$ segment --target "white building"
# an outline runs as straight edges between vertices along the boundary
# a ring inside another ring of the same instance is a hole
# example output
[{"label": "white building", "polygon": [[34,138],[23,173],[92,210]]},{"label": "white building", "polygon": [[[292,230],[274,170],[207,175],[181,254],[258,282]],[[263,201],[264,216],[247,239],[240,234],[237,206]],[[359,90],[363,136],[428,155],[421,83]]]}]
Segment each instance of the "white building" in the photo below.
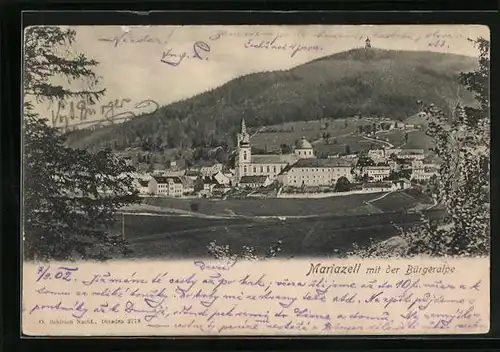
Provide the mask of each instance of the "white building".
[{"label": "white building", "polygon": [[231,186],[232,184],[232,175],[228,175],[221,172],[223,171],[220,171],[213,175],[213,176],[218,182],[221,185],[226,185]]},{"label": "white building", "polygon": [[296,186],[294,187],[309,186],[334,185],[338,179],[345,176],[351,183],[353,180],[352,168],[354,167],[353,163],[343,159],[335,159],[329,158],[327,159],[301,159],[284,169],[279,178],[280,181],[286,186]]},{"label": "white building", "polygon": [[439,171],[439,166],[434,164],[424,164],[420,167],[414,167],[412,170],[411,178],[420,181],[426,181],[430,179],[433,175],[438,175]]},{"label": "white building", "polygon": [[367,156],[375,162],[377,163],[386,161],[386,154],[384,149],[372,149],[368,151],[368,155]]},{"label": "white building", "polygon": [[206,177],[202,177],[201,179],[203,183],[203,191],[210,193],[213,191],[216,186],[220,185],[220,184],[216,178],[212,176],[204,176]]},{"label": "white building", "polygon": [[171,177],[179,177],[184,175],[185,173],[185,171],[183,170],[166,170],[161,173],[162,176]]},{"label": "white building", "polygon": [[402,159],[421,160],[423,160],[425,156],[424,154],[424,150],[422,149],[403,149],[397,156]]},{"label": "white building", "polygon": [[222,171],[223,167],[223,164],[221,163],[215,163],[213,164],[200,167],[199,171],[202,177],[203,176],[212,176]]},{"label": "white building", "polygon": [[384,150],[385,156],[386,158],[390,158],[393,153],[396,157],[397,156],[401,153],[402,149],[400,148],[387,148],[385,149]]},{"label": "white building", "polygon": [[271,184],[272,182],[269,176],[263,175],[259,175],[257,176],[244,176],[240,179],[239,186],[242,188],[256,188],[265,187]]},{"label": "white building", "polygon": [[368,151],[368,157],[370,157],[375,163],[387,162],[390,160],[392,155],[398,156],[401,154],[402,150],[401,148],[385,148],[383,149],[372,149]]},{"label": "white building", "polygon": [[276,179],[279,173],[288,165],[294,162],[299,158],[297,156],[300,151],[302,157],[306,157],[308,155],[314,155],[311,145],[306,141],[298,142],[295,154],[273,155],[252,155],[250,141],[250,137],[246,130],[245,120],[242,120],[241,131],[242,132],[237,135],[238,143],[237,149],[238,153],[236,161],[235,176],[236,183],[244,176],[268,176],[272,180]]},{"label": "white building", "polygon": [[148,184],[148,189],[149,194],[153,194],[165,196],[170,197],[178,197],[182,196],[183,192],[183,184],[180,178],[178,177],[153,176]]},{"label": "white building", "polygon": [[141,179],[137,179],[137,183],[139,194],[144,195],[146,195],[150,193],[149,190],[149,181],[147,180]]},{"label": "white building", "polygon": [[390,176],[391,168],[389,165],[379,165],[377,166],[367,166],[363,167],[363,174],[369,175],[368,176],[369,180],[372,181],[382,181],[389,177]]},{"label": "white building", "polygon": [[411,188],[411,183],[408,179],[402,178],[398,180],[395,183],[398,188],[403,190]]},{"label": "white building", "polygon": [[200,171],[196,169],[186,169],[184,175],[185,176],[189,178],[193,181],[197,180],[201,175]]}]

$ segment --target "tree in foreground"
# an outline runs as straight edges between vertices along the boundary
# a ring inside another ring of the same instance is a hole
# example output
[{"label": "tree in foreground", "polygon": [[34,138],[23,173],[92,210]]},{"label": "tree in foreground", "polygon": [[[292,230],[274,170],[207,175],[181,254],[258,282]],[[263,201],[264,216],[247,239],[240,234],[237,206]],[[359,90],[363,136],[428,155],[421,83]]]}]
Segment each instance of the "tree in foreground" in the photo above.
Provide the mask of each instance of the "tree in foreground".
[{"label": "tree in foreground", "polygon": [[[460,75],[460,84],[475,95],[477,106],[464,106],[458,103],[450,109],[452,115],[445,113],[443,109],[432,104],[423,106],[423,111],[429,123],[427,134],[433,139],[435,146],[434,151],[441,161],[438,177],[434,178],[430,187],[426,189],[446,211],[448,215],[443,221],[432,222],[422,216],[423,224],[409,230],[399,229],[406,249],[404,255],[453,256],[481,256],[490,254],[490,209],[489,205],[490,179],[489,163],[490,143],[490,106],[489,91],[490,61],[489,56],[490,42],[480,37],[475,43],[479,50],[479,65],[477,70]],[[378,244],[352,254],[364,256],[374,256],[393,255],[388,246]]]},{"label": "tree in foreground", "polygon": [[490,43],[482,38],[475,42],[479,50],[479,66],[477,70],[460,74],[460,83],[474,95],[478,104],[474,108],[456,103],[451,118],[435,105],[424,106],[423,111],[429,120],[428,135],[432,137],[436,145],[434,151],[441,160],[441,164],[434,193],[438,202],[444,206],[449,216],[441,223],[436,224],[426,221],[421,231],[412,231],[405,235],[410,245],[409,250],[411,254],[474,256],[490,254],[490,212],[488,198],[490,188],[489,177],[490,129],[490,106],[489,91],[490,61],[489,57]]},{"label": "tree in foreground", "polygon": [[[50,126],[48,118],[35,112],[33,105],[27,100],[59,102],[75,99],[99,100],[106,91],[94,89],[99,82],[93,70],[98,63],[87,58],[83,54],[72,56],[69,48],[74,41],[76,34],[74,30],[58,27],[42,26],[26,28],[24,42],[23,87],[24,91],[23,146],[23,218],[24,258],[28,260],[69,260],[80,259],[103,260],[125,254],[128,249],[120,234],[111,232],[117,210],[125,205],[139,201],[130,173],[134,170],[122,159],[117,157],[108,149],[94,153],[65,146],[65,138],[58,129]],[[52,83],[62,78],[66,79],[71,87],[78,81],[77,90]]]},{"label": "tree in foreground", "polygon": [[335,192],[345,192],[350,190],[351,186],[351,185],[349,181],[346,177],[342,176],[337,181],[335,187]]}]

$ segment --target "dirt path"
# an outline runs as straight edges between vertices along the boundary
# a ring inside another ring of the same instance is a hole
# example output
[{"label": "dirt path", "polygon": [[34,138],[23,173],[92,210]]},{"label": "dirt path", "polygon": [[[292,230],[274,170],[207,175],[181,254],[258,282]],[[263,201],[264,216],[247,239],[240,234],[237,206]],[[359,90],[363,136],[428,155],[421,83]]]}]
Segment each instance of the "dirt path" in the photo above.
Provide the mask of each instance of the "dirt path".
[{"label": "dirt path", "polygon": [[361,137],[366,140],[367,140],[380,143],[385,145],[386,146],[390,148],[394,148],[394,145],[388,142],[372,138],[365,136]]},{"label": "dirt path", "polygon": [[371,204],[369,203],[375,202],[379,200],[384,198],[390,194],[394,192],[395,191],[392,191],[388,192],[378,197],[368,201],[365,202],[369,204]]}]

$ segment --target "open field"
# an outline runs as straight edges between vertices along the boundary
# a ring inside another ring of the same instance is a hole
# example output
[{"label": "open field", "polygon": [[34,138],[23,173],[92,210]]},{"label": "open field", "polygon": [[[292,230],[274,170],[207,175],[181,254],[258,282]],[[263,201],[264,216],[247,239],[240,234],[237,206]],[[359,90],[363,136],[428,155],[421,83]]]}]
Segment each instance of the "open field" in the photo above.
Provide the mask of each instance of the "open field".
[{"label": "open field", "polygon": [[427,151],[428,153],[429,149],[434,147],[435,145],[431,137],[427,136],[424,131],[413,131],[408,133],[408,143],[404,144],[404,148],[411,149],[424,149],[426,153]]},{"label": "open field", "polygon": [[[345,153],[347,144],[351,152],[357,152],[374,148],[378,148],[379,144],[375,141],[370,141],[365,139],[361,136],[356,134],[357,126],[361,125],[372,124],[371,120],[350,118],[349,119],[333,120],[327,120],[301,121],[286,123],[279,125],[266,126],[252,136],[251,141],[252,145],[258,148],[270,150],[279,149],[281,144],[285,144],[292,145],[298,140],[304,137],[314,144],[315,149],[320,156],[323,153]],[[389,131],[379,131],[374,138],[378,137],[381,141],[385,141],[390,143],[397,147],[401,146],[412,149],[425,149],[426,151],[433,146],[430,137],[426,136],[424,130],[414,131],[408,132],[408,143],[404,144],[404,131],[396,129]],[[329,133],[330,137],[327,144],[322,138],[323,133]]]},{"label": "open field", "polygon": [[405,191],[392,192],[382,199],[370,204],[365,203],[382,196],[384,192],[379,193],[361,194],[325,198],[307,199],[280,199],[276,198],[264,199],[216,200],[208,199],[181,199],[153,197],[142,198],[144,204],[130,211],[139,211],[143,209],[151,212],[153,208],[163,212],[184,212],[191,213],[191,203],[199,203],[197,214],[215,216],[251,216],[300,216],[321,215],[346,216],[376,213],[380,212],[379,207],[385,212],[391,212],[403,210],[412,208],[418,204],[433,204],[427,197],[412,195]]},{"label": "open field", "polygon": [[419,197],[418,200],[413,196],[410,195],[406,192],[394,192],[387,195],[387,196],[373,202],[370,204],[384,212],[404,212],[409,210],[415,207],[417,203],[431,205],[433,204],[432,200],[423,197]]},{"label": "open field", "polygon": [[[289,219],[282,221],[275,219],[254,219],[246,222],[240,219],[226,220],[224,224],[213,220],[203,220],[195,218],[188,221],[190,229],[183,231],[173,231],[177,220],[175,216],[163,216],[151,221],[150,215],[146,221],[142,215],[128,215],[125,221],[125,235],[134,252],[130,257],[184,259],[209,257],[207,246],[214,241],[220,245],[228,245],[235,252],[241,251],[243,246],[253,246],[258,254],[264,254],[268,248],[280,240],[282,241],[282,257],[326,256],[335,257],[353,249],[353,242],[363,247],[372,241],[382,241],[398,234],[391,222],[403,226],[410,226],[418,223],[420,214],[386,213],[384,214],[363,215],[350,217],[337,217],[327,216],[312,218]],[[430,218],[437,219],[442,216],[442,212],[429,212]]]},{"label": "open field", "polygon": [[268,150],[279,148],[281,144],[292,144],[304,137],[311,142],[319,141],[324,133],[330,133],[330,139],[338,139],[336,144],[340,145],[348,143],[353,144],[350,148],[356,148],[355,141],[362,139],[360,136],[349,136],[357,131],[357,126],[362,125],[372,124],[373,122],[366,119],[349,118],[345,119],[329,119],[291,122],[263,127],[259,131],[252,136],[251,141],[252,145],[259,148],[264,148],[267,146]]},{"label": "open field", "polygon": [[330,138],[328,144],[324,140],[320,140],[313,144],[315,151],[320,155],[324,153],[331,154],[344,153],[348,152],[347,151],[346,147],[348,144],[350,153],[354,153],[368,150],[373,147],[374,148],[379,148],[379,143],[365,139],[361,136],[357,135],[351,135],[347,136],[332,137]]},{"label": "open field", "polygon": [[190,206],[193,202],[199,204],[199,208],[198,213],[223,216],[233,215],[246,216],[302,216],[328,214],[341,216],[344,215],[353,215],[373,213],[372,207],[364,203],[380,195],[381,194],[359,194],[342,197],[336,197],[317,199],[254,199],[232,200],[220,200],[202,199],[190,200],[167,198],[144,198],[143,202],[146,204],[160,207],[164,209],[177,209],[185,211],[191,211]]},{"label": "open field", "polygon": [[396,130],[384,131],[377,132],[374,138],[378,137],[381,140],[392,144],[396,147],[397,147],[401,146],[404,140],[403,141],[404,134],[405,132],[401,130],[398,130],[394,129]]},{"label": "open field", "polygon": [[[163,198],[149,198],[131,213],[125,213],[124,222],[118,217],[115,232],[123,231],[134,252],[131,257],[191,258],[208,256],[207,246],[213,241],[221,245],[228,245],[237,252],[244,246],[253,246],[258,253],[263,253],[278,240],[282,240],[283,256],[336,256],[352,249],[354,241],[359,245],[367,245],[371,240],[380,241],[398,234],[392,223],[405,226],[415,225],[421,219],[419,214],[405,212],[418,204],[428,203],[428,200],[402,192],[393,192],[371,204],[365,203],[380,197],[385,193],[314,199],[254,199],[215,201],[206,199],[187,200]],[[440,210],[429,211],[431,219],[442,217],[444,213]],[[192,212],[190,208],[191,201],[201,204],[198,212]]]}]

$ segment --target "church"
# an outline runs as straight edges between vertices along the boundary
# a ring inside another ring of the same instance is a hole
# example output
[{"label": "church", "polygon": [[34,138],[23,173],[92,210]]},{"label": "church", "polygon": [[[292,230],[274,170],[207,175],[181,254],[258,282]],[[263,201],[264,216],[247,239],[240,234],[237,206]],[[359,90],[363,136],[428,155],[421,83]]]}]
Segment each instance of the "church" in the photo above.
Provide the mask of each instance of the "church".
[{"label": "church", "polygon": [[269,176],[270,180],[275,180],[281,172],[286,166],[294,164],[300,159],[304,159],[315,158],[313,147],[304,137],[297,143],[293,154],[269,155],[252,155],[250,141],[250,136],[247,131],[244,118],[241,123],[241,131],[237,136],[237,156],[235,166],[236,179],[238,183],[242,176],[258,176],[262,175]]}]

